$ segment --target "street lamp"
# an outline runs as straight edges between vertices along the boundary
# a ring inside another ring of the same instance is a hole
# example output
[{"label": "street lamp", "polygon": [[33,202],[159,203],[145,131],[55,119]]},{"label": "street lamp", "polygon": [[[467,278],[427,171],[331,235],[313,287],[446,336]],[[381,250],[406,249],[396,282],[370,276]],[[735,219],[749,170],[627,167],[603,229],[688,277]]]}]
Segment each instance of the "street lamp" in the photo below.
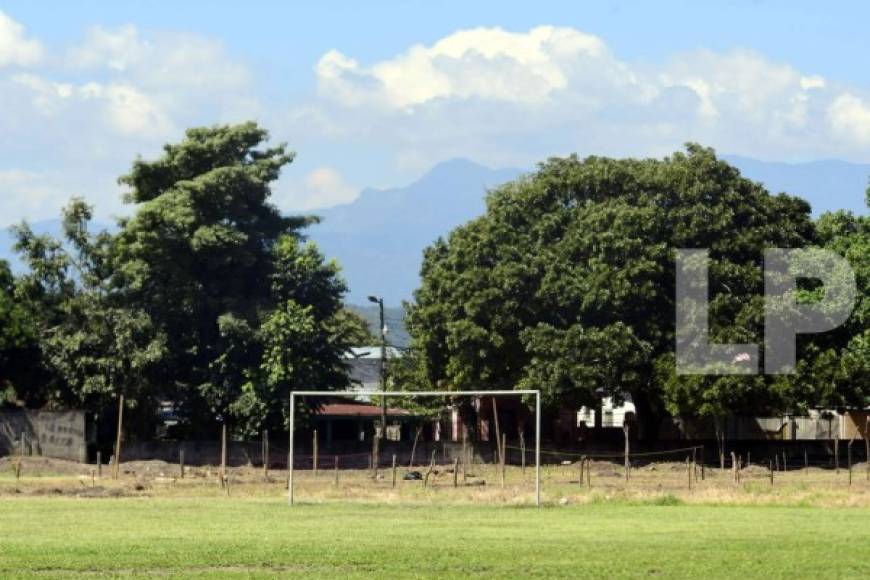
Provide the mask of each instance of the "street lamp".
[{"label": "street lamp", "polygon": [[[367,297],[369,301],[378,305],[379,309],[381,348],[380,373],[381,391],[385,393],[387,389],[386,378],[386,331],[384,309],[384,302],[382,297],[371,295]],[[386,396],[382,395],[381,408],[381,438],[385,438],[386,434]]]}]

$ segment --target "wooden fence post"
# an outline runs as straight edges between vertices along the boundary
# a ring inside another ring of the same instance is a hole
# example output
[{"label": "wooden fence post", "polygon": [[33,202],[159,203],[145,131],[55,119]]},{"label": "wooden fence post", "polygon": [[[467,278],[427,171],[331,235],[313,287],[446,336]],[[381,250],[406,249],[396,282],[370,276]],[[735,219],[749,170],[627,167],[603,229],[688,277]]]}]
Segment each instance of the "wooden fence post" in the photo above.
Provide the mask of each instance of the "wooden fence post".
[{"label": "wooden fence post", "polygon": [[465,428],[463,425],[462,438],[462,472],[463,484],[467,484],[467,472],[468,466],[470,462],[468,453],[467,442],[467,433]]},{"label": "wooden fence post", "polygon": [[459,463],[459,459],[458,457],[454,458],[453,482],[453,488],[459,487],[458,486],[458,477]]},{"label": "wooden fence post", "polygon": [[628,482],[630,475],[629,454],[630,456],[630,427],[628,422],[623,421],[624,449],[624,478],[626,482]]},{"label": "wooden fence post", "polygon": [[506,456],[506,434],[503,434],[501,439],[500,466],[500,476],[501,486],[505,487]]},{"label": "wooden fence post", "polygon": [[119,475],[119,470],[121,454],[123,420],[124,398],[124,394],[119,395],[118,420],[113,469],[113,479],[117,479]]},{"label": "wooden fence post", "polygon": [[688,480],[688,489],[691,490],[692,488],[692,478],[691,465],[690,460],[688,455],[686,458],[686,464]]},{"label": "wooden fence post", "polygon": [[433,450],[431,456],[429,468],[427,472],[424,477],[424,487],[427,487],[430,476],[434,470],[435,462],[436,450]]},{"label": "wooden fence post", "polygon": [[396,469],[396,454],[392,454],[392,488],[396,488],[396,478],[397,474]]},{"label": "wooden fence post", "polygon": [[336,487],[339,485],[339,457],[337,454],[334,458],[334,482],[333,482]]},{"label": "wooden fence post", "polygon": [[101,452],[98,450],[96,453],[97,471],[98,477],[102,478],[102,467]]},{"label": "wooden fence post", "polygon": [[415,436],[413,442],[409,464],[409,469],[413,469],[414,463],[415,454],[419,438],[421,434],[423,427],[422,425],[418,425],[415,432]]},{"label": "wooden fence post", "polygon": [[870,481],[870,417],[867,417],[865,424],[864,440],[865,442],[865,454],[866,476],[867,481]]},{"label": "wooden fence post", "polygon": [[376,433],[373,439],[373,447],[372,451],[371,462],[372,477],[376,479],[379,465],[379,438]]},{"label": "wooden fence post", "polygon": [[318,455],[319,451],[318,446],[318,436],[316,428],[313,432],[313,472],[315,480],[318,476]]},{"label": "wooden fence post", "polygon": [[732,468],[732,480],[736,485],[738,481],[738,477],[736,453],[732,451],[730,452]]},{"label": "wooden fence post", "polygon": [[526,450],[525,439],[523,430],[520,430],[519,435],[521,451],[521,471],[523,475],[525,475],[526,467]]},{"label": "wooden fence post", "polygon": [[770,485],[773,486],[774,480],[774,476],[773,461],[769,462],[769,475]]},{"label": "wooden fence post", "polygon": [[848,473],[848,481],[850,487],[852,484],[852,444],[854,443],[854,439],[850,439],[847,448]]},{"label": "wooden fence post", "polygon": [[836,474],[839,474],[840,470],[839,457],[839,433],[835,441],[834,452],[835,458],[835,468]]},{"label": "wooden fence post", "polygon": [[269,439],[269,432],[266,428],[263,433],[263,473],[264,479],[268,479],[268,474],[270,458]]},{"label": "wooden fence post", "polygon": [[221,485],[226,485],[227,452],[227,426],[225,420],[222,424],[221,441],[221,467],[220,469]]},{"label": "wooden fence post", "polygon": [[502,454],[501,441],[502,441],[499,422],[497,404],[496,397],[492,397],[492,403],[494,422],[496,440],[497,458],[498,465],[500,466],[502,462]]},{"label": "wooden fence post", "polygon": [[783,471],[786,472],[788,471],[787,462],[787,455],[785,451],[782,452],[783,460]]},{"label": "wooden fence post", "polygon": [[868,419],[867,426],[864,437],[865,441],[865,455],[866,477],[867,481],[870,481],[870,419]]}]

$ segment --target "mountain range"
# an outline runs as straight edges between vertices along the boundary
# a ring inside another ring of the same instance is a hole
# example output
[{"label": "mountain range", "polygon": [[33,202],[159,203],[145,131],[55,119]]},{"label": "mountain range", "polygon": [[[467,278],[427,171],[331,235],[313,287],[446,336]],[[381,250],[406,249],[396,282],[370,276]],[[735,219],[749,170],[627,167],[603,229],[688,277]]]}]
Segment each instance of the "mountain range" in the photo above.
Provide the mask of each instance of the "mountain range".
[{"label": "mountain range", "polygon": [[[323,221],[309,229],[308,234],[329,258],[334,258],[340,263],[349,286],[348,303],[370,307],[368,295],[380,295],[388,305],[399,306],[403,300],[409,300],[418,284],[418,274],[424,248],[457,226],[483,213],[485,191],[517,177],[525,171],[518,168],[491,169],[468,160],[456,159],[438,164],[419,179],[408,185],[389,189],[366,189],[351,203],[316,211]],[[865,192],[870,174],[870,164],[857,164],[834,160],[790,164],[764,161],[736,156],[724,156],[726,160],[736,166],[745,176],[763,183],[772,193],[783,191],[808,199],[816,216],[828,210],[844,209],[863,214],[867,212]],[[32,224],[36,231],[52,233],[59,231],[59,219]],[[0,237],[0,258],[11,258],[11,236]]]}]

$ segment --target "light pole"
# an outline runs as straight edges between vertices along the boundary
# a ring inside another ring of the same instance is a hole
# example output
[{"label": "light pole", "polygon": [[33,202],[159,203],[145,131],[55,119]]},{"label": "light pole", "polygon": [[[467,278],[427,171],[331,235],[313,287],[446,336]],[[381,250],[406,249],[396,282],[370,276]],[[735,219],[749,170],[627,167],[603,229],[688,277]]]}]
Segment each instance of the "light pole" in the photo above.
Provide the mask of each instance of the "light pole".
[{"label": "light pole", "polygon": [[[387,349],[386,338],[386,332],[383,297],[371,295],[367,299],[373,303],[378,304],[379,312],[381,347],[380,372],[381,390],[385,393],[387,389],[386,372],[386,353]],[[381,431],[380,438],[385,439],[386,435],[386,412],[387,408],[386,401],[386,396],[382,396],[381,407]]]}]

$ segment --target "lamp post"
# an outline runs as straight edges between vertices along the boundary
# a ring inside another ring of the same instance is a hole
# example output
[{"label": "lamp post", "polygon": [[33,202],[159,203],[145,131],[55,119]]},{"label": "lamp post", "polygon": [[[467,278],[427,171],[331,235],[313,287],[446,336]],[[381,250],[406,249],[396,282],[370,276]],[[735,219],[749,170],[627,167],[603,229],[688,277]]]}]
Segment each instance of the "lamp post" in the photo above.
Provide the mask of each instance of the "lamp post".
[{"label": "lamp post", "polygon": [[[380,374],[381,390],[385,393],[387,389],[386,372],[386,359],[387,353],[385,317],[384,312],[384,303],[382,297],[372,295],[367,297],[369,301],[378,305],[379,309],[380,333],[381,345]],[[380,437],[385,440],[386,434],[386,413],[387,409],[386,400],[386,396],[382,396],[381,407],[381,432]]]}]

